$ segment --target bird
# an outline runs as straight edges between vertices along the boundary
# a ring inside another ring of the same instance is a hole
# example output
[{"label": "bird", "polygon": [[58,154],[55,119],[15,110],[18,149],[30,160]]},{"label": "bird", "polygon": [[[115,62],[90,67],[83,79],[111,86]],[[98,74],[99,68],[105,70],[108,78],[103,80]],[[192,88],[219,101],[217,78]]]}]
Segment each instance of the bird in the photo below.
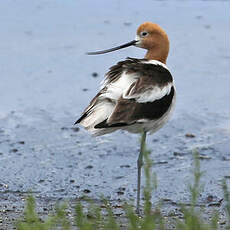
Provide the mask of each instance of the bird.
[{"label": "bird", "polygon": [[91,101],[75,124],[79,124],[94,135],[98,136],[113,132],[117,130],[125,130],[132,133],[141,133],[141,143],[140,150],[137,162],[137,188],[136,213],[140,214],[141,171],[143,164],[143,157],[145,146],[147,133],[153,134],[162,127],[170,118],[174,109],[176,100],[176,92],[173,78],[166,64],[169,51],[169,39],[166,33],[158,24],[150,22],[145,22],[138,27],[136,34],[135,39],[129,42],[119,46],[105,50],[86,53],[89,55],[103,54],[131,46],[142,48],[148,50],[142,59],[128,57],[112,66],[106,74],[101,86],[100,90]]}]

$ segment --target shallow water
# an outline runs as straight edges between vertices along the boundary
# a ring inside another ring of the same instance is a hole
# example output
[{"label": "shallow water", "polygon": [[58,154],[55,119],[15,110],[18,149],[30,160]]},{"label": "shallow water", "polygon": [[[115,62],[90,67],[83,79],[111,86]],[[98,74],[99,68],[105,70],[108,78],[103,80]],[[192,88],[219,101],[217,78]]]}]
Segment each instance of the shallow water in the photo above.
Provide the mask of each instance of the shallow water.
[{"label": "shallow water", "polygon": [[[175,79],[177,91],[177,105],[172,119],[163,129],[148,138],[148,145],[155,163],[154,169],[158,178],[158,188],[153,197],[153,202],[157,203],[160,199],[170,200],[163,205],[165,211],[174,210],[178,203],[187,203],[189,199],[188,186],[191,180],[192,152],[196,148],[202,155],[201,167],[206,172],[203,178],[205,186],[200,202],[208,206],[206,197],[211,195],[218,201],[223,197],[220,185],[221,178],[230,176],[230,105],[229,74],[230,48],[229,15],[230,3],[226,1],[146,1],[143,5],[138,1],[126,2],[117,0],[92,2],[88,1],[34,1],[10,0],[1,2],[0,13],[0,26],[1,30],[0,43],[0,108],[0,208],[6,220],[2,222],[3,227],[10,223],[12,218],[18,216],[23,206],[27,191],[32,189],[41,205],[44,199],[55,201],[67,198],[80,198],[86,194],[95,199],[100,199],[101,194],[115,202],[136,198],[136,161],[138,154],[139,136],[123,132],[119,132],[99,138],[94,138],[84,131],[73,126],[74,121],[79,117],[82,111],[96,93],[104,74],[112,64],[127,57],[143,57],[145,51],[133,47],[109,54],[98,56],[86,56],[84,52],[107,48],[133,40],[137,26],[145,21],[152,21],[160,24],[168,33],[171,43],[171,47],[168,65]],[[99,75],[93,77],[93,72]]]}]

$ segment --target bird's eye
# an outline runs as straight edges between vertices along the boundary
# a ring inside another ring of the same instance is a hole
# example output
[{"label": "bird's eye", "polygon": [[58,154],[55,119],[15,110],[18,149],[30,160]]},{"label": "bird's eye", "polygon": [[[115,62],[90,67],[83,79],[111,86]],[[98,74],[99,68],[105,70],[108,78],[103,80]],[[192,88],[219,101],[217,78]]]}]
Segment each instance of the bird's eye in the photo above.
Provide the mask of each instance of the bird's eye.
[{"label": "bird's eye", "polygon": [[141,32],[140,36],[141,34],[141,37],[144,37],[148,35],[148,32],[146,31],[142,31],[144,32]]}]

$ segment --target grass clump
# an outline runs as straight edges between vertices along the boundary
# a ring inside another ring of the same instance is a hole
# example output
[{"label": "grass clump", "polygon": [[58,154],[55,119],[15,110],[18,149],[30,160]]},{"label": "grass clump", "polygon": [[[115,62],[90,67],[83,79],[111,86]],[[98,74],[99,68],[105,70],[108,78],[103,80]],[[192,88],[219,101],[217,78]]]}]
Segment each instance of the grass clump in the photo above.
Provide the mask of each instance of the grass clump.
[{"label": "grass clump", "polygon": [[[135,208],[129,204],[125,204],[123,208],[125,212],[126,223],[121,225],[121,219],[115,217],[113,210],[108,201],[104,201],[103,209],[99,206],[88,200],[89,205],[86,211],[81,202],[76,205],[75,210],[74,220],[70,221],[67,214],[67,205],[58,206],[51,216],[47,217],[45,221],[41,220],[35,210],[35,199],[31,196],[27,197],[27,202],[23,218],[18,221],[16,226],[17,230],[54,230],[58,229],[65,230],[72,230],[76,229],[81,230],[119,230],[123,229],[134,230],[164,230],[169,229],[164,217],[162,215],[159,207],[153,209],[151,202],[151,197],[153,189],[156,188],[156,176],[151,172],[152,162],[149,157],[149,151],[145,151],[144,157],[145,161],[145,165],[144,170],[146,179],[144,191],[144,199],[143,216],[141,217],[137,216],[135,212]],[[190,193],[190,206],[181,205],[181,211],[183,215],[183,219],[177,219],[176,224],[169,227],[178,230],[216,230],[220,228],[218,223],[219,217],[218,213],[214,213],[209,223],[205,222],[202,216],[202,211],[197,205],[199,197],[203,187],[200,182],[203,173],[201,171],[197,152],[194,156],[193,178],[194,176],[193,184],[189,185]],[[225,229],[230,230],[230,197],[226,182],[227,181],[223,181],[222,185],[224,196],[226,215],[228,223]]]},{"label": "grass clump", "polygon": [[18,220],[16,227],[19,230],[49,230],[56,229],[57,225],[62,226],[61,230],[71,230],[71,228],[69,220],[67,219],[67,215],[66,210],[67,206],[65,205],[57,206],[54,214],[46,219],[46,221],[42,221],[42,220],[38,215],[36,211],[35,202],[35,200],[32,195],[29,195],[27,199],[26,206],[24,213],[24,216],[22,220]]},{"label": "grass clump", "polygon": [[214,215],[211,220],[211,223],[205,223],[202,218],[202,214],[201,210],[196,208],[198,202],[198,198],[200,195],[203,189],[203,187],[200,182],[203,172],[201,172],[200,166],[199,155],[196,151],[194,154],[194,162],[193,175],[194,179],[193,184],[189,184],[190,196],[190,205],[187,209],[186,206],[182,205],[181,210],[183,214],[183,221],[178,221],[177,228],[179,230],[206,230],[217,229],[218,216]]}]

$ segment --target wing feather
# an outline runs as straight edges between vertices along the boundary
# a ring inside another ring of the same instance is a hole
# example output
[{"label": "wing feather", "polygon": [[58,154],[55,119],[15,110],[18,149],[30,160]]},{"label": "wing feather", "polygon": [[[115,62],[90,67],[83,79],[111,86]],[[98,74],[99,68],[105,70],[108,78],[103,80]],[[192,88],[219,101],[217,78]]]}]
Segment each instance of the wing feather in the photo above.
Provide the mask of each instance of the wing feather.
[{"label": "wing feather", "polygon": [[132,84],[128,90],[123,94],[123,98],[128,99],[135,99],[137,102],[142,103],[152,102],[161,98],[170,93],[171,88],[173,84],[172,82],[169,82],[163,85],[159,85],[155,83],[154,79],[153,79],[149,77],[146,76],[139,78],[136,82]]},{"label": "wing feather", "polygon": [[109,125],[113,125],[117,123],[125,123],[128,125],[132,124],[136,122],[141,122],[144,120],[154,120],[158,119],[165,113],[166,113],[170,106],[172,102],[174,95],[174,91],[175,93],[174,87],[171,87],[170,93],[166,95],[159,99],[155,100],[151,102],[140,103],[135,100],[122,98],[119,99],[110,117],[108,118],[107,123]]}]

